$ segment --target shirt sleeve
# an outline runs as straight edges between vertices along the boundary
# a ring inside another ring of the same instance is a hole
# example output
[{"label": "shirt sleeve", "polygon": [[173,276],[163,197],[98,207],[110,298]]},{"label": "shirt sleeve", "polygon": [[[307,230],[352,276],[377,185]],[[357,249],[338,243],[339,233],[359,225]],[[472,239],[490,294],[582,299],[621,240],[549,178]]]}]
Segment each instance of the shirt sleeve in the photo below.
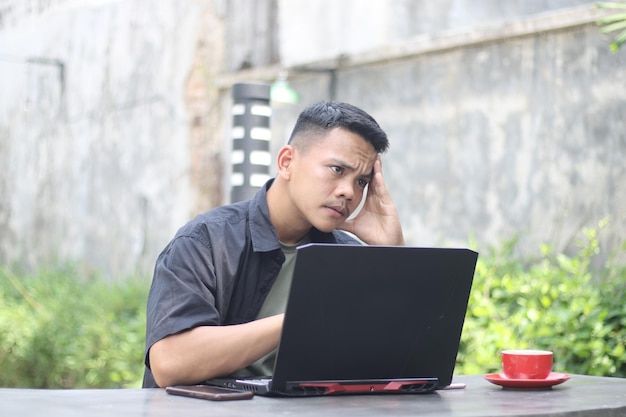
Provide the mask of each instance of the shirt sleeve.
[{"label": "shirt sleeve", "polygon": [[157,260],[151,288],[148,296],[147,311],[146,341],[145,360],[148,367],[148,351],[153,344],[167,336],[204,325],[220,325],[220,315],[216,305],[216,278],[211,248],[205,243],[194,237],[186,236],[181,236],[174,239],[162,253]]}]

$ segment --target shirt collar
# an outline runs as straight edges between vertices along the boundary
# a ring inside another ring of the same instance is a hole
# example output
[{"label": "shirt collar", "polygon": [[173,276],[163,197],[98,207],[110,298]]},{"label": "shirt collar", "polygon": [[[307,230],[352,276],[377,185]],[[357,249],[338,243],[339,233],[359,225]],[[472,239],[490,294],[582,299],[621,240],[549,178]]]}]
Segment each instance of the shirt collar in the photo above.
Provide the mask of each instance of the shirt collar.
[{"label": "shirt collar", "polygon": [[280,249],[280,244],[277,237],[275,229],[270,219],[269,210],[267,200],[267,192],[274,180],[272,177],[259,191],[257,191],[249,201],[250,235],[253,248],[254,251],[265,252]]}]

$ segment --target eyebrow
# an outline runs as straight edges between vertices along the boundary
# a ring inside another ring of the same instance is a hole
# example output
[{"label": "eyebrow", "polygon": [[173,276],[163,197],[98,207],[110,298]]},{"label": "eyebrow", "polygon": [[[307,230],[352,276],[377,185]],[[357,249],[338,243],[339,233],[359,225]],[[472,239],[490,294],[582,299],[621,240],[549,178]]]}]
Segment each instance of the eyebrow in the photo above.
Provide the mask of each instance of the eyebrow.
[{"label": "eyebrow", "polygon": [[[356,171],[356,169],[352,166],[345,162],[334,158],[331,158],[331,163],[341,167],[352,171]],[[359,177],[369,180],[371,180],[373,176],[374,171],[372,167],[372,170],[367,174],[362,175]]]}]

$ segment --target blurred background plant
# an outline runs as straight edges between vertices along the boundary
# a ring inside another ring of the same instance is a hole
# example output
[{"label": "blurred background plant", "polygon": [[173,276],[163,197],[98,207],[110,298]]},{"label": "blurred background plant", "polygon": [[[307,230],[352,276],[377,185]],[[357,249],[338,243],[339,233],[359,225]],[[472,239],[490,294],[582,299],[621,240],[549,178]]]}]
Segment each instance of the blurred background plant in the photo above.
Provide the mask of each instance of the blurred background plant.
[{"label": "blurred background plant", "polygon": [[[515,254],[517,241],[512,239],[483,253],[479,257],[457,361],[456,374],[481,374],[499,371],[500,365],[499,352],[506,348],[526,348],[549,349],[555,352],[555,371],[571,373],[626,377],[626,305],[623,300],[626,283],[626,266],[618,262],[626,253],[626,241],[603,268],[592,267],[593,260],[601,251],[598,236],[609,223],[606,219],[594,229],[585,229],[575,255],[555,253],[549,245],[543,245],[535,259],[523,259]],[[149,285],[148,278],[133,278],[111,283],[96,274],[85,277],[74,267],[62,266],[29,274],[5,266],[0,269],[0,387],[64,388],[137,388],[141,386],[145,329],[145,307]]]},{"label": "blurred background plant", "polygon": [[601,28],[601,33],[606,34],[617,31],[619,31],[610,45],[610,51],[617,52],[626,40],[626,3],[610,2],[596,3],[597,8],[620,10],[614,14],[605,17],[598,20],[597,23]]},{"label": "blurred background plant", "polygon": [[520,349],[527,348],[552,350],[555,354],[554,371],[582,374],[626,377],[626,305],[623,300],[626,283],[626,266],[616,261],[626,250],[626,242],[622,242],[620,254],[614,254],[603,268],[592,268],[593,257],[599,254],[598,233],[609,224],[605,219],[594,229],[585,229],[578,253],[574,256],[553,252],[549,245],[543,245],[539,257],[534,260],[518,259],[513,255],[516,243],[513,239],[501,247],[479,257],[456,368],[458,374],[497,372],[501,369],[499,353],[504,349]]},{"label": "blurred background plant", "polygon": [[0,370],[0,386],[10,387],[57,388],[95,388],[141,387],[143,349],[145,334],[145,306],[149,281],[137,278],[130,278],[114,284],[106,282],[99,276],[81,277],[75,268],[63,266],[30,274],[23,274],[6,266],[0,268]]}]

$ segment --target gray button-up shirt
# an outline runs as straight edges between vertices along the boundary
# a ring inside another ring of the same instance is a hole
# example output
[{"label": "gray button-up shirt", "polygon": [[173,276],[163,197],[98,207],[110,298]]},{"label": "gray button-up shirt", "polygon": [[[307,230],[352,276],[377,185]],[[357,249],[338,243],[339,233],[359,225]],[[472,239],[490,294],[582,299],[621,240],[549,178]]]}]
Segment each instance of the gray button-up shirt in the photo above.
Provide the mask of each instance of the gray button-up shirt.
[{"label": "gray button-up shirt", "polygon": [[[148,351],[153,344],[167,336],[204,325],[227,325],[244,323],[255,319],[281,268],[284,258],[274,227],[270,220],[266,194],[271,184],[271,180],[249,200],[219,207],[198,216],[180,229],[158,257],[147,304],[147,318],[144,387],[157,387],[149,368]],[[350,244],[361,244],[358,240],[341,231],[325,233],[312,229],[311,242]]]}]

